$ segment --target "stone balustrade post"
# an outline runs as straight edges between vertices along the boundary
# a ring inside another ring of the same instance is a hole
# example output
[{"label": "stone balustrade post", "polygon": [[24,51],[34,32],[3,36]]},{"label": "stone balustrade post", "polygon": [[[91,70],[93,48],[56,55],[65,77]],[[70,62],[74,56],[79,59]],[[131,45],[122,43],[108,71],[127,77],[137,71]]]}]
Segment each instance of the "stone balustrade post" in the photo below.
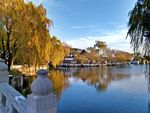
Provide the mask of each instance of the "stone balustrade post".
[{"label": "stone balustrade post", "polygon": [[50,80],[49,80],[47,76],[48,72],[47,70],[41,69],[37,71],[37,77],[33,82],[31,85],[31,89],[32,93],[31,94],[27,96],[27,113],[55,113],[57,112],[56,101],[57,103],[56,96],[51,93],[52,89],[52,84]]},{"label": "stone balustrade post", "polygon": [[5,63],[5,60],[1,59],[0,60],[0,83],[5,83],[3,82],[8,83],[9,82],[9,78],[8,67]]},{"label": "stone balustrade post", "polygon": [[[9,78],[8,67],[5,63],[5,60],[1,59],[0,60],[0,86],[2,82],[3,83],[8,83],[9,82]],[[6,100],[2,93],[0,91],[0,109],[3,107],[5,107],[5,102]]]}]

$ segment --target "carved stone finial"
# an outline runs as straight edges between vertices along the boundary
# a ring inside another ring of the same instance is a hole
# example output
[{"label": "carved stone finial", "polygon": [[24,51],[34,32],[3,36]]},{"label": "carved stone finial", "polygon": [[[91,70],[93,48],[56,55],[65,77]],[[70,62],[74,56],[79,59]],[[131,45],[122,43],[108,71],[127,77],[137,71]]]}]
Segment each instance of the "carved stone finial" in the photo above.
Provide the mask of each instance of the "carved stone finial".
[{"label": "carved stone finial", "polygon": [[49,95],[51,93],[52,85],[51,81],[49,80],[47,76],[48,72],[47,70],[41,69],[37,71],[37,77],[33,82],[31,85],[31,90],[33,95],[40,96]]}]

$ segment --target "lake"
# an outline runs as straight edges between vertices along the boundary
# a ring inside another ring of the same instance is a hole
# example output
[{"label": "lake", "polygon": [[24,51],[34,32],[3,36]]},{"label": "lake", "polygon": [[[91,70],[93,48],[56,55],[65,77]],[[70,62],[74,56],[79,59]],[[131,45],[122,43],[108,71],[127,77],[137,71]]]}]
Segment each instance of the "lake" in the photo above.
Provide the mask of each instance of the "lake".
[{"label": "lake", "polygon": [[53,84],[53,92],[57,95],[58,101],[58,113],[150,113],[150,77],[147,72],[146,74],[145,66],[141,65],[128,65],[130,66],[120,67],[104,67],[82,68],[64,68],[57,70],[51,70],[50,73],[49,77],[51,80]]}]

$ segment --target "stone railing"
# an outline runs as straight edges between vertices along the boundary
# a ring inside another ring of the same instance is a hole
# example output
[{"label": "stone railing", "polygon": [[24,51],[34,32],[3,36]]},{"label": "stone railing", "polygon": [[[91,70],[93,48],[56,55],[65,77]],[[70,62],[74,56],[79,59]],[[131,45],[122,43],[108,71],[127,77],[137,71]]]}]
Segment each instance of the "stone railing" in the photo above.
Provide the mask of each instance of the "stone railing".
[{"label": "stone railing", "polygon": [[31,85],[31,89],[32,93],[25,98],[24,96],[23,96],[11,86],[8,84],[9,78],[8,68],[4,61],[5,60],[0,59],[0,113],[55,113],[57,112],[56,101],[57,103],[56,96],[51,93],[52,87],[51,81],[47,78],[48,71],[42,69],[37,71],[37,79],[35,79]]}]

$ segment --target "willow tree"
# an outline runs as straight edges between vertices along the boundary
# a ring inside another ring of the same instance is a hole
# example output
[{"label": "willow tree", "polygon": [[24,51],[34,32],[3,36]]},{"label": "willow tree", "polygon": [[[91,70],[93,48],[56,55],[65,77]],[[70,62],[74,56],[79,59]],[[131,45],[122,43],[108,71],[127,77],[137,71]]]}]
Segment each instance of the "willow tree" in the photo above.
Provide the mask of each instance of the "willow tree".
[{"label": "willow tree", "polygon": [[36,7],[31,3],[30,3],[26,5],[27,9],[26,11],[29,12],[30,10],[30,13],[28,13],[24,16],[28,17],[26,18],[30,17],[26,25],[28,26],[28,30],[29,30],[28,34],[27,34],[29,38],[27,38],[26,43],[24,43],[20,49],[16,57],[19,58],[23,59],[22,63],[25,64],[23,63],[30,65],[35,65],[35,67],[41,65],[47,64],[49,59],[49,55],[51,47],[50,36],[48,31],[48,27],[51,23],[51,19],[50,21],[46,16],[46,11],[42,5]]},{"label": "willow tree", "polygon": [[[11,62],[13,54],[16,52],[16,41],[11,37],[12,35],[13,30],[15,30],[12,28],[16,28],[13,26],[15,26],[18,19],[15,20],[15,19],[17,16],[17,11],[19,10],[22,3],[22,1],[20,0],[15,0],[17,1],[11,0],[13,1],[7,0],[1,0],[0,3],[0,19],[1,27],[0,31],[2,35],[1,36],[1,54],[2,58],[4,58],[8,63],[9,70],[10,68]],[[11,51],[11,46],[14,46],[12,50]],[[18,5],[18,7],[14,7],[16,6]],[[13,41],[12,42],[12,43],[9,42]]]},{"label": "willow tree", "polygon": [[37,7],[33,4],[31,3],[33,2],[26,3],[25,4],[23,0],[1,0],[0,3],[0,33],[3,35],[0,35],[1,41],[0,45],[1,53],[1,57],[7,61],[9,70],[13,61],[16,57],[18,58],[22,58],[22,60],[27,57],[26,61],[30,61],[27,59],[34,59],[34,62],[39,65],[47,62],[49,58],[50,46],[50,39],[49,41],[50,36],[48,30],[49,25],[51,25],[51,20],[49,20],[46,16],[46,12],[45,8],[41,5]]},{"label": "willow tree", "polygon": [[133,55],[127,52],[120,51],[116,51],[115,56],[115,60],[118,62],[130,62],[131,59]]},{"label": "willow tree", "polygon": [[130,42],[133,47],[135,52],[142,51],[140,52],[147,56],[150,56],[150,0],[138,0],[135,5],[133,9],[129,12],[129,20],[128,25],[129,29],[128,30],[127,37],[129,36],[131,38],[131,42]]},{"label": "willow tree", "polygon": [[6,35],[5,30],[3,26],[3,24],[4,23],[0,22],[0,51],[1,49],[0,54],[0,58],[5,59],[5,53],[6,55],[5,46],[4,43],[5,45]]},{"label": "willow tree", "polygon": [[68,55],[70,50],[69,46],[65,44],[61,43],[61,41],[55,36],[54,36],[50,39],[51,45],[52,46],[49,54],[49,61],[55,68],[56,66],[56,65],[60,64],[63,59],[64,61],[64,57]]}]

